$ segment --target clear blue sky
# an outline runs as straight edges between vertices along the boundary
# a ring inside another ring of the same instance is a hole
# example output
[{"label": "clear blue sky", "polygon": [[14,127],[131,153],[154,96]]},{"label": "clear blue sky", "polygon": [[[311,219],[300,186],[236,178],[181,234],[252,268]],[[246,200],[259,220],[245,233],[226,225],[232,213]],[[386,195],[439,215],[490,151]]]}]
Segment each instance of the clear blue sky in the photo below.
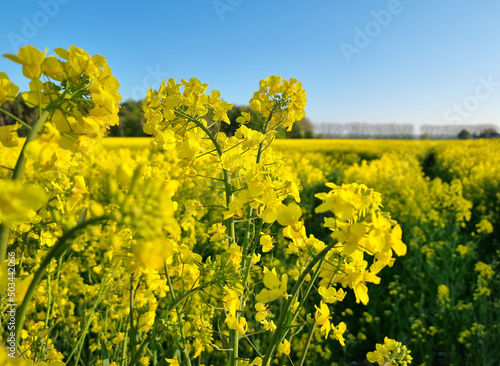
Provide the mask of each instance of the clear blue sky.
[{"label": "clear blue sky", "polygon": [[[124,98],[142,99],[148,85],[159,86],[162,77],[175,79],[196,77],[213,89],[219,90],[226,101],[236,104],[247,104],[261,79],[273,74],[302,81],[308,100],[306,114],[314,123],[331,122],[347,122],[437,124],[457,124],[500,123],[500,1],[446,0],[311,0],[209,0],[128,2],[124,1],[25,0],[4,2],[1,7],[0,38],[0,53],[16,53],[18,48],[27,43],[42,49],[75,45],[89,52],[105,56],[121,85],[120,92]],[[2,57],[0,61],[0,71],[7,72],[13,81],[26,88],[19,66]]]}]

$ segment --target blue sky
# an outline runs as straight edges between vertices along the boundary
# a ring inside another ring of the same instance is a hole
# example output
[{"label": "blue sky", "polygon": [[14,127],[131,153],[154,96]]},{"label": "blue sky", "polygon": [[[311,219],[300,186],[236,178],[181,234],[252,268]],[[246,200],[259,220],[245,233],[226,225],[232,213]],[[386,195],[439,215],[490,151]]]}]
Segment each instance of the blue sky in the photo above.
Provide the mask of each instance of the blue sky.
[{"label": "blue sky", "polygon": [[[75,45],[89,52],[105,56],[121,85],[120,92],[124,98],[141,99],[150,85],[157,87],[163,78],[198,78],[212,89],[220,90],[225,101],[236,104],[247,104],[261,79],[273,74],[302,81],[308,100],[306,113],[313,123],[332,122],[345,122],[436,124],[459,124],[500,123],[500,50],[498,39],[500,32],[500,2],[461,0],[311,0],[208,0],[127,2],[121,1],[25,0],[5,2],[2,6],[2,21],[0,25],[0,53],[16,53],[18,48],[28,43],[42,49]],[[2,57],[0,69],[24,90],[27,86],[19,66]]]}]

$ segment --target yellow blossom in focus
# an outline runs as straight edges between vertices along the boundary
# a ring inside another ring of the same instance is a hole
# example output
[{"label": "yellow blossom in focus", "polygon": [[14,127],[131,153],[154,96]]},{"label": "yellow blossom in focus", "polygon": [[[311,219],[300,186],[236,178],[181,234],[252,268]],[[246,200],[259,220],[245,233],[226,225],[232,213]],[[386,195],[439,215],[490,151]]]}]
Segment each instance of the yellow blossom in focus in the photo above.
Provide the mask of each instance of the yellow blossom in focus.
[{"label": "yellow blossom in focus", "polygon": [[273,238],[269,235],[262,235],[260,238],[260,243],[262,246],[262,250],[264,253],[268,252],[274,248],[273,242],[274,242]]},{"label": "yellow blossom in focus", "polygon": [[225,286],[224,289],[226,294],[223,298],[224,304],[226,311],[228,311],[231,316],[236,317],[236,312],[240,305],[240,300],[239,298],[242,292],[238,290],[234,290],[227,286]]},{"label": "yellow blossom in focus", "polygon": [[327,304],[322,301],[321,300],[320,306],[319,308],[315,306],[316,307],[316,311],[315,315],[316,323],[321,326],[320,330],[322,331],[320,332],[325,332],[325,339],[327,338],[331,328],[331,325],[329,320],[331,319],[330,314],[330,310],[327,305]]},{"label": "yellow blossom in focus", "polygon": [[48,56],[46,57],[45,57],[42,63],[42,71],[49,77],[53,79],[58,81],[62,81],[63,79],[64,74],[64,70],[62,62],[54,56]]},{"label": "yellow blossom in focus", "polygon": [[173,357],[175,358],[170,359],[166,358],[165,360],[167,361],[170,366],[180,366],[180,365],[177,359],[177,356]]},{"label": "yellow blossom in focus", "polygon": [[261,303],[257,303],[256,305],[255,303],[255,309],[257,310],[256,319],[258,322],[262,322],[267,316],[269,312],[269,310],[267,306],[265,304]]},{"label": "yellow blossom in focus", "polygon": [[259,294],[256,295],[256,300],[261,303],[268,303],[286,296],[288,278],[288,274],[283,274],[280,280],[276,273],[275,267],[271,271],[266,267],[264,267],[264,276],[263,280],[265,288],[261,290]]},{"label": "yellow blossom in focus", "polygon": [[277,349],[278,353],[278,356],[283,354],[288,355],[290,354],[290,344],[288,340],[284,339],[282,343],[280,345],[279,344]]},{"label": "yellow blossom in focus", "polygon": [[226,239],[226,232],[227,228],[221,223],[214,223],[208,231],[208,234],[212,234],[211,239],[210,237],[210,242],[214,242],[219,241]]},{"label": "yellow blossom in focus", "polygon": [[366,356],[367,360],[372,363],[377,363],[380,365],[391,365],[395,366],[399,365],[404,366],[411,364],[412,358],[410,355],[410,351],[403,345],[401,343],[387,337],[384,337],[384,344],[376,344],[376,350],[372,352],[368,352]]},{"label": "yellow blossom in focus", "polygon": [[346,325],[344,322],[340,322],[338,326],[332,326],[332,330],[334,338],[337,339],[342,346],[345,346],[345,340],[343,334],[345,333],[346,329]]},{"label": "yellow blossom in focus", "polygon": [[246,333],[247,329],[247,322],[245,318],[241,316],[238,319],[234,316],[230,314],[227,316],[225,321],[229,328],[237,330],[240,335],[242,335]]},{"label": "yellow blossom in focus", "polygon": [[40,78],[42,69],[42,63],[44,59],[44,56],[47,51],[46,49],[43,53],[41,51],[30,45],[26,45],[19,50],[17,55],[7,54],[3,55],[7,58],[22,65],[22,70],[24,76],[30,79],[36,79]]},{"label": "yellow blossom in focus", "polygon": [[262,361],[263,361],[261,357],[256,357],[250,364],[249,366],[262,366]]},{"label": "yellow blossom in focus", "polygon": [[195,348],[194,358],[198,357],[201,353],[201,352],[205,350],[205,346],[200,339],[196,338],[193,343],[193,347]]},{"label": "yellow blossom in focus", "polygon": [[261,322],[261,323],[266,331],[273,331],[278,328],[277,327],[273,320],[269,321],[266,319]]},{"label": "yellow blossom in focus", "polygon": [[241,116],[237,117],[236,121],[241,124],[244,125],[250,122],[251,118],[251,116],[249,112],[246,112],[242,111],[241,114]]},{"label": "yellow blossom in focus", "polygon": [[277,219],[279,224],[283,226],[289,226],[294,224],[298,222],[302,214],[301,208],[294,201],[287,206],[285,205],[281,205],[278,210],[278,214]]},{"label": "yellow blossom in focus", "polygon": [[327,303],[333,303],[337,301],[342,301],[346,294],[343,290],[344,289],[339,289],[338,291],[333,287],[329,287],[328,290],[325,286],[320,286],[318,289],[318,293],[322,296],[323,300]]}]

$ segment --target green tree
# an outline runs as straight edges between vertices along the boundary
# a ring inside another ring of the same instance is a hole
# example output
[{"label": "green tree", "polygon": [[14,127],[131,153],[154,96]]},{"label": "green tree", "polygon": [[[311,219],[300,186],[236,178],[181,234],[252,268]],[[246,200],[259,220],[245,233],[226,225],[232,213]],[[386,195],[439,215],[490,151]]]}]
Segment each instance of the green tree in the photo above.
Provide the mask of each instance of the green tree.
[{"label": "green tree", "polygon": [[258,130],[262,131],[264,127],[266,122],[260,113],[255,111],[251,110],[249,106],[240,106],[234,105],[232,109],[227,113],[228,117],[231,122],[230,126],[224,123],[221,126],[221,131],[225,133],[228,136],[233,136],[236,130],[241,124],[235,120],[242,115],[241,112],[249,112],[251,116],[251,121],[248,125],[249,128]]},{"label": "green tree", "polygon": [[[37,108],[29,108],[20,95],[18,95],[16,99],[12,101],[7,101],[1,104],[1,108],[30,125],[36,120],[38,116],[38,112]],[[2,113],[0,116],[0,126],[12,125],[16,122],[14,118],[6,114]],[[19,132],[19,136],[24,137],[26,136],[26,130],[22,129]]]},{"label": "green tree", "polygon": [[480,133],[479,138],[491,138],[499,135],[499,133],[497,129],[493,127],[491,127],[484,130]]},{"label": "green tree", "polygon": [[142,113],[142,102],[140,101],[127,100],[121,104],[121,107],[119,113],[119,125],[111,128],[109,132],[109,136],[118,137],[143,137],[148,136],[143,131],[143,124],[145,120]]},{"label": "green tree", "polygon": [[461,140],[470,139],[471,137],[471,133],[465,129],[462,129],[458,134],[458,139],[463,139]]},{"label": "green tree", "polygon": [[292,130],[287,132],[286,133],[286,138],[313,138],[314,136],[314,127],[311,121],[306,117],[304,117],[304,118],[294,124]]}]

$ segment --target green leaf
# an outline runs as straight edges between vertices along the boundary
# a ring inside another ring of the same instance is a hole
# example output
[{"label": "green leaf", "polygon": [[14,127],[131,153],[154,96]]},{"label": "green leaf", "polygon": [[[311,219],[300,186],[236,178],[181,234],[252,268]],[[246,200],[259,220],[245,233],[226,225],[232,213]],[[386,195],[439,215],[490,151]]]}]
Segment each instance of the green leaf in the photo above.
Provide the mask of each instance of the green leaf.
[{"label": "green leaf", "polygon": [[101,338],[102,361],[102,366],[108,366],[110,365],[108,351],[105,342]]}]

